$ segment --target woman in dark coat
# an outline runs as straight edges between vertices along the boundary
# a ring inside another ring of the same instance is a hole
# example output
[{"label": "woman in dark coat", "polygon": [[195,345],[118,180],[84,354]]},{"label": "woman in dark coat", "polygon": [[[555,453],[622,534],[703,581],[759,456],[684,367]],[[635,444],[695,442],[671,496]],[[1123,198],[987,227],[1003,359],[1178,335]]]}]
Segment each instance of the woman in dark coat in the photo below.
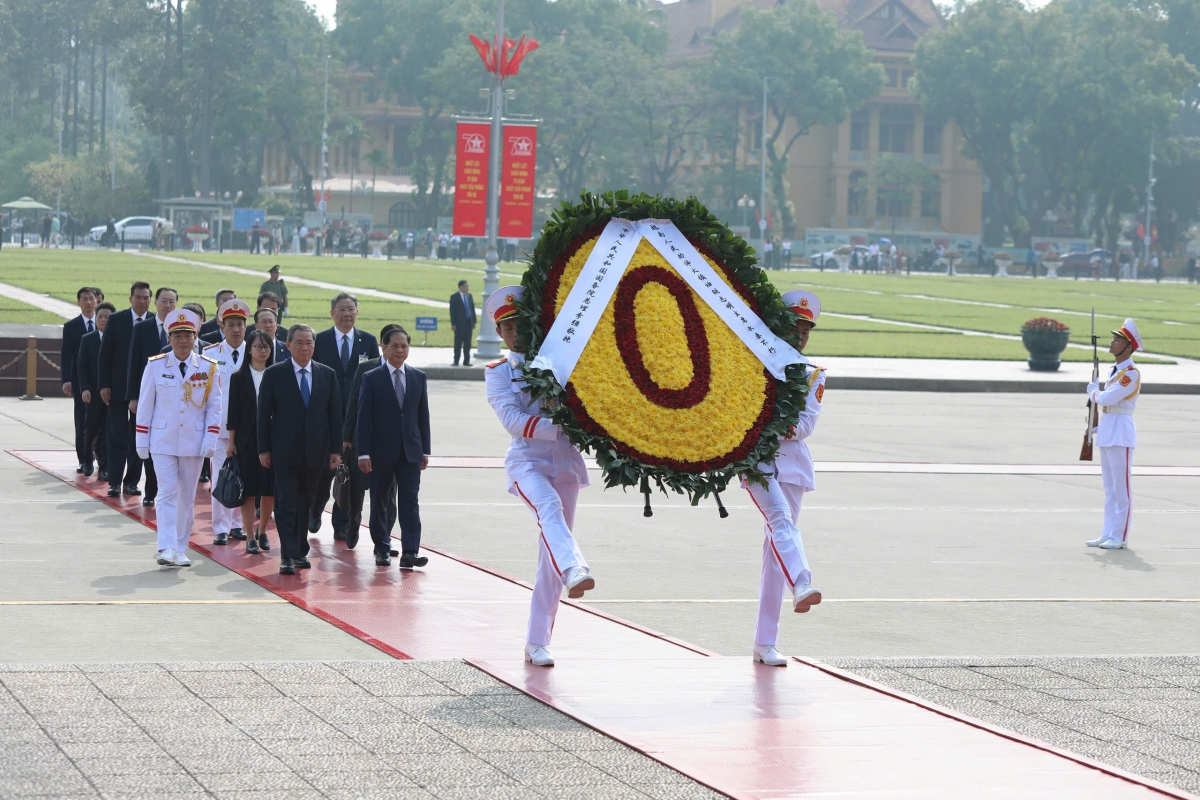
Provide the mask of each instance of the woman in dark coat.
[{"label": "woman in dark coat", "polygon": [[[244,530],[257,532],[247,537],[246,553],[255,554],[270,549],[266,528],[273,509],[274,479],[272,471],[262,466],[259,460],[257,442],[257,396],[263,372],[274,363],[274,342],[265,330],[254,330],[246,336],[246,356],[241,367],[232,375],[228,392],[229,409],[227,427],[230,432],[228,455],[236,455],[240,473],[244,484],[244,503],[241,509]],[[255,500],[260,500],[260,517],[256,531],[255,525]]]}]

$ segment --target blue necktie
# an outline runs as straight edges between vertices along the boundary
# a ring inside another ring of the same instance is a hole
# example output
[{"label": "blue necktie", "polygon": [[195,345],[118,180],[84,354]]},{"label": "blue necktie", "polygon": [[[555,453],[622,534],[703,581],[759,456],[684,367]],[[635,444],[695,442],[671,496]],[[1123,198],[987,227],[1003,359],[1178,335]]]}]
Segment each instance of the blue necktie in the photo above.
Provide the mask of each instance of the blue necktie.
[{"label": "blue necktie", "polygon": [[164,347],[168,346],[169,340],[164,327],[159,326],[159,331],[160,345]]},{"label": "blue necktie", "polygon": [[340,356],[342,364],[342,368],[343,374],[347,372],[349,367],[350,355],[349,341],[348,336],[343,336],[341,342]]},{"label": "blue necktie", "polygon": [[302,368],[300,371],[300,391],[303,403],[308,408],[310,397],[310,387],[307,376],[307,370]]}]

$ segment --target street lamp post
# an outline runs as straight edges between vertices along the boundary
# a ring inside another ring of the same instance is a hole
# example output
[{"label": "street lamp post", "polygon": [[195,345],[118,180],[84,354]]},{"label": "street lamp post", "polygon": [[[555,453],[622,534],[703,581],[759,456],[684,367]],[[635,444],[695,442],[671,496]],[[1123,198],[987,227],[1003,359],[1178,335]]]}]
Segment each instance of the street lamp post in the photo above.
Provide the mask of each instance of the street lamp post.
[{"label": "street lamp post", "polygon": [[[1153,188],[1155,183],[1154,166],[1156,159],[1154,152],[1154,143],[1155,135],[1152,128],[1149,155],[1149,169],[1148,182],[1146,190],[1146,218],[1143,241],[1144,258],[1147,268],[1149,268],[1151,256],[1150,249],[1153,241],[1152,230],[1152,213],[1154,209],[1153,200]],[[1134,274],[1135,280],[1138,275]]]},{"label": "street lamp post", "polygon": [[[328,125],[328,88],[329,66],[331,55],[327,54],[325,62],[324,79],[323,122],[321,156],[321,196],[318,205],[321,215],[321,235],[317,237],[317,241],[323,240],[326,223],[326,214],[327,204],[324,196],[327,173],[327,154],[328,150],[327,143],[328,135],[327,131]],[[315,249],[320,248],[317,244]]]},{"label": "street lamp post", "polygon": [[761,128],[760,177],[760,194],[759,207],[762,217],[759,224],[760,240],[765,241],[766,219],[766,151],[767,135],[766,131],[767,119],[768,78],[763,77],[763,94]]},{"label": "street lamp post", "polygon": [[[492,111],[489,156],[488,205],[488,241],[485,256],[485,270],[483,306],[486,310],[489,296],[499,289],[498,250],[499,218],[499,194],[502,147],[502,122],[504,98],[503,83],[504,11],[504,0],[497,0],[497,29],[495,42],[499,52],[496,56],[496,68],[493,74],[491,99]],[[501,341],[491,324],[484,319],[480,327],[476,357],[487,360],[499,357]]]},{"label": "street lamp post", "polygon": [[737,206],[742,210],[742,227],[748,229],[748,220],[747,218],[748,210],[755,208],[755,201],[744,194],[737,202]]}]

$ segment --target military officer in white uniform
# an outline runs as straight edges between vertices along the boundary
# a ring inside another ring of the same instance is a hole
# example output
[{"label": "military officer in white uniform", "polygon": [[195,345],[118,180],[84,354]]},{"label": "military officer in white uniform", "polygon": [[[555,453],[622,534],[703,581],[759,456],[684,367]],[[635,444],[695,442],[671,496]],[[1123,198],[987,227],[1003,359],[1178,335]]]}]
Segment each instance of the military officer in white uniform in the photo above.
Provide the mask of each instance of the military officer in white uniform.
[{"label": "military officer in white uniform", "polygon": [[[245,339],[246,326],[250,313],[250,307],[243,301],[235,298],[227,301],[218,309],[217,319],[223,338],[221,342],[207,346],[203,354],[215,361],[221,374],[223,387],[228,388],[233,373],[243,365],[246,356]],[[240,525],[240,509],[229,509],[214,499],[211,503],[214,545],[226,545],[229,539],[245,540],[246,536]],[[222,407],[220,430],[216,446],[218,455],[228,452],[228,402],[223,402]],[[213,464],[214,475],[221,465]],[[210,492],[215,484],[215,479],[210,485]]]},{"label": "military officer in white uniform", "polygon": [[[759,464],[759,470],[771,474],[766,488],[754,483],[743,481],[753,501],[765,518],[763,555],[758,614],[753,651],[753,660],[772,666],[787,666],[787,660],[776,648],[780,612],[785,589],[791,590],[795,613],[805,613],[821,602],[821,593],[811,586],[811,572],[805,556],[802,539],[797,526],[803,495],[815,489],[813,460],[805,440],[814,430],[821,411],[825,381],[825,369],[809,365],[808,370],[809,389],[805,407],[782,443],[773,464]],[[816,295],[803,289],[783,293],[782,298],[789,309],[800,316],[796,329],[799,337],[798,349],[802,352],[820,314],[821,304]]]},{"label": "military officer in white uniform", "polygon": [[509,492],[523,501],[532,510],[540,530],[538,566],[532,597],[524,660],[538,666],[554,666],[554,661],[548,650],[562,588],[566,586],[570,598],[579,598],[596,584],[572,534],[578,491],[590,484],[583,458],[560,429],[541,413],[543,403],[522,390],[525,384],[517,367],[525,357],[517,348],[517,305],[524,291],[521,286],[506,286],[489,295],[486,312],[509,351],[508,358],[487,365],[485,376],[488,401],[512,438],[504,461]]},{"label": "military officer in white uniform", "polygon": [[165,566],[187,566],[191,564],[186,554],[194,516],[194,505],[199,476],[204,458],[213,456],[221,426],[223,383],[217,363],[192,351],[200,323],[199,316],[187,309],[176,309],[163,320],[173,352],[149,358],[141,383],[136,416],[136,449],[139,457],[145,459],[153,455],[158,473],[159,489],[157,508],[158,547],[157,564]]},{"label": "military officer in white uniform", "polygon": [[1131,493],[1130,484],[1132,453],[1136,445],[1136,431],[1133,415],[1141,385],[1140,373],[1132,361],[1133,352],[1142,348],[1142,340],[1133,319],[1126,319],[1121,329],[1114,332],[1109,351],[1116,362],[1103,386],[1094,381],[1087,388],[1089,398],[1099,406],[1100,415],[1094,441],[1100,452],[1103,483],[1105,491],[1104,526],[1099,538],[1086,542],[1090,546],[1106,549],[1121,549],[1126,547],[1131,521]]}]

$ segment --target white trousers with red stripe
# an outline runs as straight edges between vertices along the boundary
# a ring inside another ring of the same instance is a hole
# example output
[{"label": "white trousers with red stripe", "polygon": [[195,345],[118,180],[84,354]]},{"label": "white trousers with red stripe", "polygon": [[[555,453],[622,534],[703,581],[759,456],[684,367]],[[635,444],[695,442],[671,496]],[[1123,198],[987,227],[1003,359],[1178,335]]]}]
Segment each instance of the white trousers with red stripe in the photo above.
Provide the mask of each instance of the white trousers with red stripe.
[{"label": "white trousers with red stripe", "polygon": [[1133,448],[1125,447],[1099,447],[1105,496],[1103,538],[1123,542],[1127,541],[1130,526],[1132,510],[1130,480]]},{"label": "white trousers with red stripe", "polygon": [[588,566],[571,532],[574,521],[579,485],[575,483],[556,484],[553,480],[539,473],[529,472],[513,483],[518,495],[534,513],[539,529],[539,545],[538,568],[533,591],[527,633],[527,643],[544,646],[550,644],[555,619],[563,587],[562,573],[576,565],[588,571]]},{"label": "white trousers with red stripe", "polygon": [[152,453],[159,487],[155,508],[158,544],[158,550],[173,549],[180,553],[187,551],[194,520],[194,508],[199,478],[203,463],[203,457],[180,456]]},{"label": "white trousers with red stripe", "polygon": [[764,517],[764,539],[758,615],[754,643],[761,645],[775,645],[777,640],[781,608],[786,590],[792,592],[796,584],[811,583],[811,574],[804,552],[801,536],[797,526],[804,490],[798,485],[778,482],[771,477],[766,488],[752,482],[747,487],[753,501]]},{"label": "white trousers with red stripe", "polygon": [[[241,527],[242,523],[240,509],[229,509],[214,499],[211,499],[212,517],[212,528],[214,533],[221,533],[228,534],[235,527]],[[223,464],[228,445],[228,438],[218,438],[216,446],[216,454],[211,461],[210,474],[210,493],[215,486],[220,469]]]}]

